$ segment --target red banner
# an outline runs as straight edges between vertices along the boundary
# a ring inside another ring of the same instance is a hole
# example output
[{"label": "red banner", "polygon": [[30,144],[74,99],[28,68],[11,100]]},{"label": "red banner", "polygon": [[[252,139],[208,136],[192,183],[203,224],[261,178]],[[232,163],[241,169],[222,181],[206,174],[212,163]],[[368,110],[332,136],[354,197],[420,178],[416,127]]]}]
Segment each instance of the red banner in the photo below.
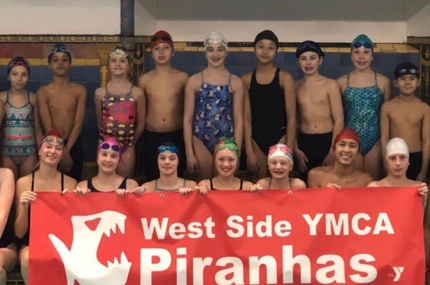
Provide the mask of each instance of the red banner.
[{"label": "red banner", "polygon": [[66,285],[148,285],[281,284],[424,284],[424,259],[422,203],[416,188],[379,188],[343,189],[339,191],[332,189],[309,189],[290,191],[263,191],[259,193],[251,193],[247,191],[212,191],[206,197],[195,193],[185,196],[175,193],[162,194],[158,193],[145,194],[141,197],[130,194],[122,198],[113,193],[91,193],[87,196],[79,196],[71,192],[63,196],[56,193],[39,193],[31,209],[30,269],[29,276],[31,285],[45,284]]}]

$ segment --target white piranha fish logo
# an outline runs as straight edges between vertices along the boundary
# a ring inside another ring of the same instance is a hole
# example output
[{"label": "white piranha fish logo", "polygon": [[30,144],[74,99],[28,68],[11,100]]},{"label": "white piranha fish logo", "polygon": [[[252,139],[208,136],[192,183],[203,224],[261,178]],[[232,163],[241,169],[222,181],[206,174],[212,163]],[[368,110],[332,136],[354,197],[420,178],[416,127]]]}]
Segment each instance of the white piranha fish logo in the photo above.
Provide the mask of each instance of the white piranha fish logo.
[{"label": "white piranha fish logo", "polygon": [[[129,273],[131,265],[124,252],[121,252],[120,263],[115,256],[114,263],[108,261],[106,266],[99,262],[97,255],[98,248],[103,235],[110,237],[111,232],[115,233],[117,225],[121,233],[124,233],[126,216],[120,213],[113,211],[104,211],[96,214],[85,216],[72,216],[71,220],[73,228],[73,239],[70,251],[63,241],[53,234],[49,234],[49,238],[58,252],[64,264],[67,280],[67,285],[73,285],[76,279],[81,285],[94,285],[98,284],[109,285],[122,285],[126,283]],[[100,220],[95,230],[91,230],[85,223],[99,218]]]}]

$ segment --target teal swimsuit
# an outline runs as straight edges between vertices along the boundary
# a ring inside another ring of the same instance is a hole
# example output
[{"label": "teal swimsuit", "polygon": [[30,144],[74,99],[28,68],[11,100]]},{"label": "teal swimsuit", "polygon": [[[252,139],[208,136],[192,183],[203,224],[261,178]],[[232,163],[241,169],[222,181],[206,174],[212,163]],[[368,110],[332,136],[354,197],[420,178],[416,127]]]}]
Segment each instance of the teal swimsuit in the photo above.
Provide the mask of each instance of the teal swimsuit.
[{"label": "teal swimsuit", "polygon": [[361,88],[349,86],[349,73],[347,79],[347,87],[344,92],[342,97],[344,112],[345,127],[353,129],[359,135],[360,143],[360,153],[364,156],[370,151],[380,138],[380,113],[381,107],[384,101],[383,94],[377,83],[377,75],[375,71],[375,83],[373,86]]}]

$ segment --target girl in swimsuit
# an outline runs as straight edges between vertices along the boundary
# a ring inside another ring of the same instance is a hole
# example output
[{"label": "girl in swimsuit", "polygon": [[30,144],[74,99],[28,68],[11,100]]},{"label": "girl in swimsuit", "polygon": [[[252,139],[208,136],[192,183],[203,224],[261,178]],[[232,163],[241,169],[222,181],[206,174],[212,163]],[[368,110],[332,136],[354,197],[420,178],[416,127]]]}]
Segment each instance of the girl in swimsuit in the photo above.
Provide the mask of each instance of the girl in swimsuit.
[{"label": "girl in swimsuit", "polygon": [[290,172],[293,168],[293,154],[291,150],[284,144],[277,144],[269,147],[268,160],[268,168],[270,172],[271,177],[264,178],[259,180],[256,184],[252,186],[251,191],[258,191],[264,189],[301,189],[306,188],[305,182],[297,178],[290,178],[289,175]]},{"label": "girl in swimsuit", "polygon": [[[121,144],[113,137],[108,137],[98,146],[97,153],[98,174],[91,179],[80,182],[77,186],[75,192],[82,195],[86,195],[90,192],[115,192],[120,196],[124,196],[129,192],[133,192],[138,195],[143,194],[143,189],[139,187],[138,183],[135,180],[124,177],[116,173],[118,166],[122,163],[121,158]],[[112,187],[112,185],[117,185],[116,187]]]},{"label": "girl in swimsuit", "polygon": [[251,73],[245,74],[242,78],[245,87],[244,96],[244,139],[246,154],[247,168],[251,175],[253,183],[259,179],[267,176],[267,170],[266,165],[267,157],[266,155],[271,145],[282,142],[293,147],[295,141],[296,125],[296,99],[294,87],[294,80],[290,74],[276,67],[273,62],[276,56],[279,43],[277,36],[271,30],[265,30],[258,34],[254,41],[254,50],[257,61],[257,68]]},{"label": "girl in swimsuit", "polygon": [[249,190],[253,184],[251,182],[240,179],[235,176],[235,173],[238,167],[239,163],[239,149],[237,144],[230,138],[222,138],[219,142],[215,147],[215,164],[216,170],[218,174],[215,177],[201,181],[198,185],[199,191],[203,194],[207,193],[208,190]]},{"label": "girl in swimsuit", "polygon": [[51,130],[43,137],[39,146],[39,166],[37,170],[19,179],[16,184],[16,216],[14,228],[16,236],[21,240],[24,245],[20,248],[19,258],[21,266],[21,274],[26,284],[28,284],[28,266],[29,248],[30,208],[31,203],[37,199],[37,192],[43,191],[52,192],[57,192],[60,194],[68,189],[75,189],[77,182],[76,180],[64,174],[57,170],[59,162],[61,161],[64,149],[64,141],[56,130]]},{"label": "girl in swimsuit", "polygon": [[3,166],[12,170],[14,174],[15,180],[30,173],[37,163],[36,146],[36,139],[41,137],[39,117],[37,113],[36,102],[36,95],[26,89],[30,71],[29,65],[26,59],[22,57],[15,57],[9,63],[7,68],[8,78],[11,84],[10,90],[0,93],[0,98],[1,102],[4,106],[4,119],[1,113],[2,125],[2,152]]},{"label": "girl in swimsuit", "polygon": [[207,61],[207,67],[201,72],[191,76],[187,82],[185,89],[185,103],[183,127],[188,171],[196,176],[199,180],[203,179],[207,179],[213,176],[213,154],[215,146],[221,137],[233,137],[235,142],[240,146],[242,142],[243,134],[243,85],[240,79],[236,76],[231,74],[226,68],[224,62],[227,55],[227,41],[221,34],[214,32],[207,36],[205,43],[205,54]]},{"label": "girl in swimsuit", "polygon": [[115,137],[121,145],[122,149],[122,163],[118,165],[118,174],[126,177],[130,177],[134,174],[135,154],[135,144],[143,133],[145,121],[145,98],[142,90],[132,84],[128,78],[128,74],[130,69],[130,56],[126,49],[121,46],[116,46],[109,54],[109,70],[111,78],[105,87],[98,88],[95,93],[95,108],[101,140],[110,136]]},{"label": "girl in swimsuit", "polygon": [[374,180],[380,179],[382,169],[381,164],[380,125],[380,112],[383,102],[390,99],[390,84],[388,78],[370,69],[373,58],[374,43],[365,35],[360,35],[351,43],[351,60],[354,67],[351,72],[341,77],[337,80],[341,90],[344,112],[344,127],[352,129],[358,133],[360,141],[360,154],[355,163],[356,170],[363,170],[372,176]]},{"label": "girl in swimsuit", "polygon": [[158,166],[160,174],[160,178],[144,183],[142,186],[146,192],[180,192],[181,194],[185,194],[195,189],[196,185],[196,181],[188,180],[178,177],[177,170],[179,163],[179,151],[178,147],[174,143],[166,142],[158,147]]},{"label": "girl in swimsuit", "polygon": [[9,215],[13,201],[15,188],[14,177],[13,173],[10,169],[4,168],[0,168],[0,232],[0,268],[1,272],[0,277],[0,285],[7,285],[7,273],[13,270],[15,266],[17,258],[17,249],[13,242],[14,233],[13,229],[13,225]]}]

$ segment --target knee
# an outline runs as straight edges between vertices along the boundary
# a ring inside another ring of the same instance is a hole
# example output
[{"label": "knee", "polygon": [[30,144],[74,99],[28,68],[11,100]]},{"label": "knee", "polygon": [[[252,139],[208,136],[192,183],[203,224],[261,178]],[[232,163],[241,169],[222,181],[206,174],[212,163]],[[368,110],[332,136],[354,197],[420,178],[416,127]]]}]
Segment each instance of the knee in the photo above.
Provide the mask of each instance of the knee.
[{"label": "knee", "polygon": [[27,270],[28,266],[29,258],[28,251],[26,251],[21,253],[20,258],[21,270]]}]

